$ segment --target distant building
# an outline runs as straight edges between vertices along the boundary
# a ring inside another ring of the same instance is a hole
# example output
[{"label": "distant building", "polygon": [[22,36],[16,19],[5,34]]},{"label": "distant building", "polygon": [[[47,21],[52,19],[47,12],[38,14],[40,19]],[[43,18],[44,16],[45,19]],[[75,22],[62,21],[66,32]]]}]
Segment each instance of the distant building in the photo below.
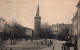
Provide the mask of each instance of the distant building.
[{"label": "distant building", "polygon": [[33,37],[33,29],[29,28],[25,28],[25,34],[26,32],[25,37],[26,41],[28,39],[32,39]]},{"label": "distant building", "polygon": [[51,28],[52,34],[53,35],[55,36],[52,38],[57,38],[58,34],[58,32],[57,25],[53,24],[52,24]]},{"label": "distant building", "polygon": [[52,25],[52,30],[54,35],[58,34],[57,33],[57,25]]},{"label": "distant building", "polygon": [[28,35],[32,37],[33,30],[29,28],[26,28],[26,35]]},{"label": "distant building", "polygon": [[61,35],[61,33],[62,33],[66,32],[66,33],[65,34],[67,33],[68,34],[67,32],[66,31],[69,29],[69,25],[71,24],[67,24],[61,23],[63,24],[57,24],[58,34]]},{"label": "distant building", "polygon": [[12,26],[6,23],[5,22],[5,27],[3,31],[3,35],[4,35],[2,39],[2,40],[5,39],[5,40],[9,38],[10,38],[10,34],[12,33],[11,30],[12,30]]},{"label": "distant building", "polygon": [[69,25],[71,24],[63,24],[65,23],[59,24],[59,23],[55,25],[54,23],[51,27],[51,28],[53,35],[56,35],[53,37],[60,38],[62,37],[60,36],[68,36],[69,34]]},{"label": "distant building", "polygon": [[77,7],[77,11],[72,19],[72,30],[73,28],[72,33],[73,31],[72,35],[72,39],[71,39],[73,44],[76,46],[73,46],[77,49],[75,50],[80,50],[80,1],[79,1],[76,7]]},{"label": "distant building", "polygon": [[65,40],[68,38],[69,32],[69,25],[71,24],[67,24],[61,23],[63,24],[57,24],[58,34],[60,39]]},{"label": "distant building", "polygon": [[12,26],[6,23],[5,25],[5,29],[4,30],[6,34],[9,34],[11,32],[12,28]]},{"label": "distant building", "polygon": [[2,18],[0,18],[0,32],[2,32],[3,31],[5,27],[5,23],[6,23],[4,19]]},{"label": "distant building", "polygon": [[4,36],[3,31],[5,28],[5,20],[2,18],[0,18],[0,42],[3,36]]},{"label": "distant building", "polygon": [[72,24],[69,26],[69,36],[72,36],[73,33]]},{"label": "distant building", "polygon": [[77,18],[78,16],[78,12],[76,12],[76,14],[72,20],[73,32],[73,34],[71,35],[76,36],[78,32],[78,23],[76,22],[78,22]]},{"label": "distant building", "polygon": [[77,7],[77,15],[78,13],[77,20],[77,30],[78,28],[77,33],[78,38],[77,42],[77,46],[78,48],[76,49],[80,50],[80,1],[79,1],[76,7]]},{"label": "distant building", "polygon": [[35,39],[39,38],[39,33],[41,25],[41,17],[39,15],[39,4],[38,6],[36,16],[35,18],[34,16],[34,25],[35,23],[34,28],[34,37]]},{"label": "distant building", "polygon": [[[69,35],[72,35],[72,36],[69,42],[71,42],[72,45],[68,46],[70,48],[70,47],[73,47],[73,50],[80,50],[80,1],[78,3],[76,7],[77,7],[77,11],[72,19],[72,26],[69,27]],[[69,45],[70,43],[68,43]],[[71,34],[72,31],[72,34]],[[71,29],[73,29],[71,30]],[[72,28],[71,28],[72,27]]]}]

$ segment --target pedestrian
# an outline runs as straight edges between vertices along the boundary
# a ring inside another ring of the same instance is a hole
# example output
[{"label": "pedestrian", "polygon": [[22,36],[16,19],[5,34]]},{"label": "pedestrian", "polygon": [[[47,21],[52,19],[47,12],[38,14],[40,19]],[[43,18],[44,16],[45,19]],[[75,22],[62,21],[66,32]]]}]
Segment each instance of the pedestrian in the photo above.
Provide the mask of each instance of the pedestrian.
[{"label": "pedestrian", "polygon": [[2,50],[2,48],[0,49]]},{"label": "pedestrian", "polygon": [[64,42],[62,45],[62,50],[64,50]]},{"label": "pedestrian", "polygon": [[53,44],[53,41],[50,42]]},{"label": "pedestrian", "polygon": [[41,40],[41,45],[43,45],[43,42]]},{"label": "pedestrian", "polygon": [[9,49],[12,50],[12,48]]},{"label": "pedestrian", "polygon": [[48,42],[48,46],[49,48],[49,44]]},{"label": "pedestrian", "polygon": [[54,46],[53,45],[53,50],[54,50]]},{"label": "pedestrian", "polygon": [[64,50],[64,45],[62,45],[62,50]]},{"label": "pedestrian", "polygon": [[38,46],[38,41],[37,44]]},{"label": "pedestrian", "polygon": [[7,48],[5,49],[7,50]]},{"label": "pedestrian", "polygon": [[66,46],[64,44],[64,50],[66,50]]},{"label": "pedestrian", "polygon": [[52,45],[52,41],[50,40],[49,44],[50,42],[50,47]]}]

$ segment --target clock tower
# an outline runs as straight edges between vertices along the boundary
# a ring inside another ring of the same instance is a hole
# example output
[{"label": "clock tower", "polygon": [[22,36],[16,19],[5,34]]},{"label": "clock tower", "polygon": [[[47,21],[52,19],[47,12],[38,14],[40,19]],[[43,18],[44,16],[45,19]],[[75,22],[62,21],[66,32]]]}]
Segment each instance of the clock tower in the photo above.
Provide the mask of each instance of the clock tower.
[{"label": "clock tower", "polygon": [[38,4],[37,13],[36,11],[36,16],[34,18],[34,36],[36,39],[39,38],[39,33],[41,25],[41,17],[39,15],[39,6]]}]

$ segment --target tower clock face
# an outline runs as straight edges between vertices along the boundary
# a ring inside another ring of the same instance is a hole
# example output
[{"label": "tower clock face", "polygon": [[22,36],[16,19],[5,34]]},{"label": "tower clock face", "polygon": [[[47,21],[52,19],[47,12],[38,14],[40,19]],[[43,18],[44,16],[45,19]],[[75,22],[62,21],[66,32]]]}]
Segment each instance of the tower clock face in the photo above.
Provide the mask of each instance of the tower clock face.
[{"label": "tower clock face", "polygon": [[37,21],[40,21],[38,18]]}]

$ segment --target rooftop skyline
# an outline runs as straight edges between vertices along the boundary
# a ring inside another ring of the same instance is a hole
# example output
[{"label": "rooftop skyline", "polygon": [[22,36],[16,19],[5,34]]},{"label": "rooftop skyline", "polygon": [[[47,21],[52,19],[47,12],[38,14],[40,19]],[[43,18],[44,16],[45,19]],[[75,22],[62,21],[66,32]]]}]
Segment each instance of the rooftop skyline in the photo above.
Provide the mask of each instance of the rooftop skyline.
[{"label": "rooftop skyline", "polygon": [[71,19],[73,18],[73,14],[76,13],[77,7],[76,6],[79,0],[74,1],[76,0],[60,0],[62,1],[58,0],[0,0],[0,17],[5,19],[8,23],[12,23],[12,19],[13,20],[19,23],[23,26],[25,27],[34,28],[34,18],[36,15],[37,7],[39,3],[39,8],[40,12],[39,13],[41,14],[39,14],[42,18],[42,23],[47,22],[50,24],[63,23],[71,23]]}]

